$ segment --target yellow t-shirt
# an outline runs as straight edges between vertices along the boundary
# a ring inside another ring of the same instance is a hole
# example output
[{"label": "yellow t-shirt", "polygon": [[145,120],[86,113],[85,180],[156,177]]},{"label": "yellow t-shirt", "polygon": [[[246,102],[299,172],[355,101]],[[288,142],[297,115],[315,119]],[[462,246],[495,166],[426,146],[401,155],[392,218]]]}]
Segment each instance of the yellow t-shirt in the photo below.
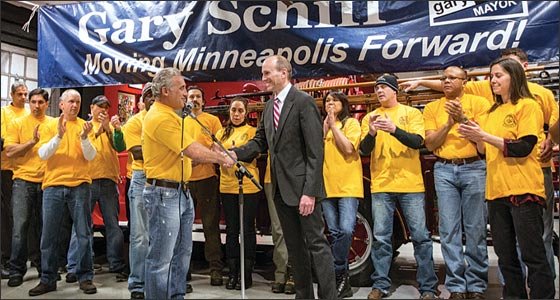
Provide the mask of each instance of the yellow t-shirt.
[{"label": "yellow t-shirt", "polygon": [[[90,174],[92,179],[100,179],[104,178],[113,180],[116,183],[118,183],[119,173],[119,163],[117,153],[113,148],[106,133],[104,132],[95,139],[95,133],[92,137],[91,141],[97,152],[95,157],[90,164],[91,169]],[[102,124],[92,120],[93,127],[92,132],[96,132]]]},{"label": "yellow t-shirt", "polygon": [[[164,179],[180,182],[182,178],[184,182],[190,179],[192,169],[191,164],[191,160],[188,156],[184,155],[183,164],[183,174],[181,174],[181,154],[183,150],[192,144],[194,140],[187,130],[181,130],[181,126],[182,120],[171,107],[156,101],[146,114],[143,125],[142,138],[142,144],[144,163],[144,168],[147,178]],[[181,131],[183,131],[183,135],[181,139]]]},{"label": "yellow t-shirt", "polygon": [[[433,151],[436,156],[446,159],[463,158],[467,158],[477,156],[476,145],[467,139],[461,137],[457,130],[459,125],[456,123],[451,128],[447,135],[443,144],[438,148]],[[436,131],[447,123],[449,116],[445,110],[446,97],[440,99],[429,103],[425,106],[423,114],[426,132],[431,130]],[[469,94],[464,94],[460,100],[465,116],[470,120],[474,120],[479,122],[480,116],[485,115],[488,111],[491,105],[484,98]]]},{"label": "yellow t-shirt", "polygon": [[[370,164],[371,182],[371,192],[392,192],[401,193],[424,192],[424,187],[419,154],[419,150],[409,148],[403,144],[390,134],[384,131],[378,130],[375,139],[375,146],[371,154]],[[399,103],[396,107],[388,108],[380,107],[366,115],[362,120],[361,131],[362,140],[368,134],[370,116],[376,114],[391,119],[397,127],[409,133],[416,134],[425,137],[424,124],[422,114],[419,110]]]},{"label": "yellow t-shirt", "polygon": [[[206,134],[198,122],[189,116],[185,120],[186,128],[195,139],[198,142],[210,149],[213,143],[211,136]],[[215,164],[207,163],[205,164],[196,164],[192,170],[191,181],[205,179],[216,175]],[[203,112],[196,118],[215,135],[222,127],[221,123],[218,117],[205,112]]]},{"label": "yellow t-shirt", "polygon": [[[75,187],[83,183],[91,183],[91,179],[89,167],[89,163],[84,157],[81,145],[80,134],[85,120],[78,118],[75,121],[66,121],[66,131],[63,136],[56,151],[46,162],[45,174],[42,186],[43,189],[52,186],[59,186]],[[50,141],[54,136],[58,134],[58,122],[59,118],[53,118],[45,127],[45,142]],[[94,132],[92,131],[88,138],[92,141]]]},{"label": "yellow t-shirt", "polygon": [[45,166],[45,161],[41,160],[38,155],[38,150],[41,144],[47,141],[44,133],[46,125],[52,119],[49,115],[41,119],[38,119],[29,114],[29,115],[14,120],[11,125],[11,130],[7,133],[5,141],[5,146],[12,145],[23,144],[28,142],[33,139],[34,130],[37,125],[39,125],[39,142],[30,149],[22,156],[15,158],[14,171],[14,179],[16,178],[31,182],[38,183],[43,181]]},{"label": "yellow t-shirt", "polygon": [[[132,170],[133,158],[131,153],[129,152],[127,152],[128,156],[127,154],[126,174],[126,177],[130,179],[132,178]],[[142,164],[143,166],[143,162],[142,160]],[[143,170],[142,168],[141,170]]]},{"label": "yellow t-shirt", "polygon": [[478,96],[485,98],[490,106],[494,104],[494,97],[489,80],[481,80],[479,81],[469,81],[465,84],[464,89],[464,93],[466,94],[470,94]]},{"label": "yellow t-shirt", "polygon": [[[244,145],[256,134],[256,128],[246,124],[246,125],[239,127],[234,127],[231,134],[226,140],[222,142],[225,148],[228,149],[234,146],[236,147]],[[221,167],[220,170],[221,175],[220,178],[220,193],[239,194],[239,184],[235,172],[238,168],[237,167],[231,168],[225,168]],[[259,190],[248,178],[244,177],[243,182],[243,193],[250,194],[257,193]],[[255,178],[258,182],[259,174],[256,163],[256,158],[250,163],[244,163],[247,169]],[[221,129],[216,135],[217,139],[221,141],[225,129]]]},{"label": "yellow t-shirt", "polygon": [[[527,157],[504,157],[503,152],[491,145],[485,144],[487,165],[486,188],[486,199],[490,200],[515,195],[521,195],[529,193],[544,197],[544,181],[542,171],[538,161],[537,150],[537,144]],[[494,111],[488,114],[481,124],[483,130],[490,134],[507,139],[518,139],[524,136],[531,135],[537,136],[542,130],[542,121],[543,116],[538,104],[533,99],[523,98],[515,105],[508,103],[501,105]]]},{"label": "yellow t-shirt", "polygon": [[[558,105],[555,100],[552,92],[548,89],[532,82],[528,82],[529,91],[533,94],[543,113],[543,125],[546,124],[552,125],[558,118]],[[470,81],[465,85],[465,93],[468,93],[484,97],[488,100],[491,105],[494,103],[494,98],[490,84],[488,80],[477,81],[476,82]],[[543,130],[539,135],[537,145],[538,152],[540,155],[540,146],[546,137],[546,136]],[[540,163],[541,167],[551,167],[551,161],[544,163]]]},{"label": "yellow t-shirt", "polygon": [[[19,108],[14,106],[11,104],[1,108],[0,123],[0,134],[2,138],[6,139],[6,134],[10,131],[11,123],[16,119],[24,116],[29,114],[29,110],[25,108]],[[1,170],[14,170],[14,158],[7,158],[5,151],[2,151],[0,158],[0,166]]]},{"label": "yellow t-shirt", "polygon": [[[142,139],[142,128],[143,122],[147,112],[146,110],[142,110],[142,111],[135,115],[131,118],[123,125],[121,129],[123,133],[123,137],[126,145],[126,150],[130,151],[131,148],[135,146],[141,146],[142,144],[141,137]],[[143,170],[143,160],[132,160],[131,170]]]},{"label": "yellow t-shirt", "polygon": [[359,198],[363,198],[362,166],[358,148],[359,148],[360,138],[361,133],[359,121],[353,118],[348,118],[343,128],[341,122],[337,120],[336,125],[353,146],[356,151],[348,157],[341,153],[336,145],[332,130],[329,130],[324,140],[324,153],[323,172],[324,182],[327,198],[350,197]]}]

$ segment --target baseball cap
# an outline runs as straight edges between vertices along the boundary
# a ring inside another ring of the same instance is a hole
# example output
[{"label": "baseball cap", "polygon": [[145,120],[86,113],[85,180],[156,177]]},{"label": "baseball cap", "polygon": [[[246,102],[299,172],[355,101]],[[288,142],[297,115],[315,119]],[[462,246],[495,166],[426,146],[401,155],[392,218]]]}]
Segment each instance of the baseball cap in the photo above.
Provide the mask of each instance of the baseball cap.
[{"label": "baseball cap", "polygon": [[153,94],[153,91],[151,90],[152,84],[153,83],[150,82],[146,83],[142,90],[142,97],[146,97],[144,96],[149,92]]},{"label": "baseball cap", "polygon": [[106,104],[109,106],[110,106],[110,102],[106,96],[102,95],[99,95],[92,99],[91,104],[100,106],[104,104]]},{"label": "baseball cap", "polygon": [[398,92],[398,85],[397,78],[394,76],[389,74],[385,74],[377,78],[375,85],[376,86],[380,84],[384,84],[386,85],[395,91]]}]

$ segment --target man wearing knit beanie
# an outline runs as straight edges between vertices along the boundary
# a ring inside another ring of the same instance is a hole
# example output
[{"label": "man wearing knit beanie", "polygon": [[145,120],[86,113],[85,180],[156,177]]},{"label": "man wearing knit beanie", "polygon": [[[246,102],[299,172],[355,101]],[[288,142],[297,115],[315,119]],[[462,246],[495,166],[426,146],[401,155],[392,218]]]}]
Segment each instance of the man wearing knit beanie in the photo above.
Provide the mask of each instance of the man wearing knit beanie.
[{"label": "man wearing knit beanie", "polygon": [[397,101],[398,85],[396,77],[385,73],[377,79],[375,86],[376,95],[381,106],[364,117],[362,121],[362,139],[359,147],[361,155],[371,155],[370,159],[371,187],[372,215],[374,222],[374,238],[371,256],[374,268],[372,290],[368,295],[368,299],[379,299],[388,296],[391,285],[389,274],[392,261],[392,249],[393,219],[396,202],[399,202],[411,233],[417,265],[417,277],[420,299],[436,299],[438,280],[433,265],[432,242],[426,226],[424,206],[424,187],[418,150],[423,146],[424,134],[424,125],[422,113],[414,108],[401,104]]}]

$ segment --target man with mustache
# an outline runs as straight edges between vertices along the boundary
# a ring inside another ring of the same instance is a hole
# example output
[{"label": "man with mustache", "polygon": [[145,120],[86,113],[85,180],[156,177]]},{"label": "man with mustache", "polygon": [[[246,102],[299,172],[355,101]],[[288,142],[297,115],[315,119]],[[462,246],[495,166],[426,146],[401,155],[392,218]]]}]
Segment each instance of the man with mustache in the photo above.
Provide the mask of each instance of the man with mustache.
[{"label": "man with mustache", "polygon": [[[223,266],[220,233],[219,225],[221,209],[218,194],[219,184],[214,164],[208,163],[199,163],[193,160],[192,173],[189,183],[189,187],[195,206],[198,207],[201,216],[205,241],[204,245],[205,257],[209,264],[210,268],[210,284],[214,286],[221,286],[223,283],[222,273]],[[202,110],[205,103],[204,94],[203,90],[197,86],[189,86],[187,89],[187,102],[193,102],[192,112],[202,124],[206,126],[214,136],[222,127],[219,118]],[[210,149],[213,143],[212,138],[202,130],[202,127],[192,118],[189,115],[185,120],[186,127],[191,133],[195,140],[206,147]],[[228,266],[231,268],[235,266]]]},{"label": "man with mustache", "polygon": [[12,203],[14,222],[12,233],[12,251],[10,261],[10,278],[7,286],[14,287],[21,285],[27,270],[28,246],[35,247],[31,252],[39,254],[39,261],[36,262],[39,275],[41,275],[40,254],[42,203],[43,192],[41,188],[46,163],[40,159],[38,155],[39,144],[44,141],[40,132],[43,128],[52,118],[45,115],[49,102],[49,93],[41,88],[36,88],[29,93],[31,114],[14,120],[6,138],[6,153],[8,158],[13,158],[15,162],[14,167]]}]

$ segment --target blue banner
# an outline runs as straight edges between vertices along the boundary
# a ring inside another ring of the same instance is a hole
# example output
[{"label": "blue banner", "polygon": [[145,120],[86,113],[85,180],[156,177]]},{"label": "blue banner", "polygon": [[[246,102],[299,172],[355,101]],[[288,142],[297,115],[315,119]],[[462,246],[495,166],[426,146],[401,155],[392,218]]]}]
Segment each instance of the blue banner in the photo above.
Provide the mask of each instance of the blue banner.
[{"label": "blue banner", "polygon": [[267,56],[277,54],[287,57],[292,63],[295,78],[440,69],[450,65],[467,67],[487,66],[504,48],[521,47],[528,53],[530,61],[559,61],[558,35],[560,8],[558,1],[304,1],[118,1],[112,2],[96,1],[92,2],[40,7],[39,19],[38,55],[39,63],[39,85],[43,87],[71,87],[149,82],[161,67],[176,67],[190,80],[198,82],[251,80],[260,79],[260,67]]}]

